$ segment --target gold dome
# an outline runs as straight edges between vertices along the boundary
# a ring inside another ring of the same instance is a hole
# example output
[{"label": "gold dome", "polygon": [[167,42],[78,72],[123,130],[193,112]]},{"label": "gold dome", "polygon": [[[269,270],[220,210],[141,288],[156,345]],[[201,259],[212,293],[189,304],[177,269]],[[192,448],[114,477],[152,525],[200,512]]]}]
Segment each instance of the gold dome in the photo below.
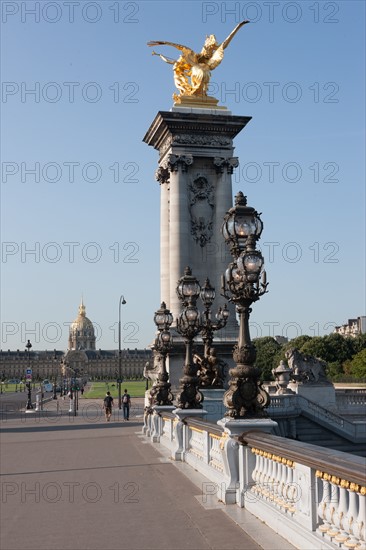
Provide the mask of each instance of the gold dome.
[{"label": "gold dome", "polygon": [[94,328],[92,323],[89,318],[86,317],[86,310],[85,306],[82,301],[79,307],[79,312],[77,318],[72,322],[70,326],[70,330],[83,330],[90,329],[94,332]]},{"label": "gold dome", "polygon": [[82,300],[79,308],[79,312],[77,318],[71,323],[69,333],[69,349],[95,349],[95,336],[93,323],[86,316],[86,310]]}]

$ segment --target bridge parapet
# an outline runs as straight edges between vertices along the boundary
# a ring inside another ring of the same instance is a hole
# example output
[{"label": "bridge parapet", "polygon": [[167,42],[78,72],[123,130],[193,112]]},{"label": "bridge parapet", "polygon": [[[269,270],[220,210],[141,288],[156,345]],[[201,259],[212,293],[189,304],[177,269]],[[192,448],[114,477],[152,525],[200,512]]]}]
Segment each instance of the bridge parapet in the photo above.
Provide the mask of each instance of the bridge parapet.
[{"label": "bridge parapet", "polygon": [[337,409],[343,413],[341,414],[351,414],[349,415],[365,414],[366,408],[366,388],[353,388],[351,389],[336,389],[336,401]]},{"label": "bridge parapet", "polygon": [[[242,445],[240,449],[242,464],[253,464],[252,468],[240,470],[240,480],[239,503],[300,548],[365,548],[365,510],[366,488],[365,462],[363,458],[348,454],[267,434],[249,432],[242,435],[239,439]],[[314,536],[321,539],[318,546],[314,546]],[[281,531],[277,528],[281,517]]]},{"label": "bridge parapet", "polygon": [[[158,427],[160,444],[169,449],[172,457],[178,457],[210,480],[202,483],[202,499],[216,498],[226,504],[236,504],[252,513],[296,547],[306,550],[312,548],[332,550],[336,548],[366,550],[365,540],[366,490],[365,459],[353,455],[316,446],[253,430],[244,433],[239,437],[233,437],[214,424],[188,417],[181,421],[173,413],[161,412]],[[175,452],[178,445],[180,452]]]},{"label": "bridge parapet", "polygon": [[[268,415],[280,423],[282,418],[290,425],[288,419],[295,418],[302,414],[313,420],[343,437],[353,442],[359,443],[366,442],[366,423],[364,419],[358,421],[352,420],[345,413],[347,412],[350,416],[358,414],[362,411],[366,413],[366,393],[362,392],[356,393],[352,392],[342,394],[340,400],[345,404],[341,409],[343,414],[340,414],[338,407],[333,410],[307,398],[301,395],[273,395],[268,410]],[[295,434],[290,432],[281,435],[294,436]]]}]

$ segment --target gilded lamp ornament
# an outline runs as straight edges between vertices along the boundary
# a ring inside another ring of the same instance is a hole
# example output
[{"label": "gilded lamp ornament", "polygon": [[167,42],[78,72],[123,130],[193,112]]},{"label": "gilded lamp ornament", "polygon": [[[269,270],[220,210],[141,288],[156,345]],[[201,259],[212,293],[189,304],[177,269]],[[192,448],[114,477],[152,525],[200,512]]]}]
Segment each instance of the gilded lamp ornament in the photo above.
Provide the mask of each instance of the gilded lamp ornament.
[{"label": "gilded lamp ornament", "polygon": [[260,370],[254,365],[256,358],[256,350],[250,339],[249,324],[249,318],[251,311],[251,304],[259,299],[267,290],[266,273],[263,269],[264,260],[260,251],[256,249],[256,243],[260,237],[264,227],[259,214],[254,208],[247,206],[247,199],[240,191],[235,198],[235,206],[229,210],[225,216],[222,231],[223,235],[233,257],[233,261],[229,265],[222,279],[222,295],[235,304],[239,319],[239,335],[238,344],[234,347],[233,357],[237,366],[229,371],[231,377],[228,390],[224,396],[224,404],[228,409],[227,416],[237,419],[242,418],[258,418],[266,416],[265,409],[269,404],[270,399],[268,394],[263,388],[260,381]]},{"label": "gilded lamp ornament", "polygon": [[221,62],[224,56],[224,51],[240,28],[250,21],[241,21],[225,40],[221,44],[217,43],[215,36],[211,35],[207,36],[203,47],[200,53],[196,53],[190,48],[186,46],[171,42],[163,41],[152,41],[148,42],[148,47],[164,45],[173,47],[182,52],[179,58],[175,60],[153,51],[153,55],[157,55],[166,63],[173,65],[174,81],[176,87],[179,91],[179,95],[173,94],[174,101],[181,102],[183,96],[188,97],[192,96],[202,100],[207,100],[208,96],[207,94],[211,73]]}]

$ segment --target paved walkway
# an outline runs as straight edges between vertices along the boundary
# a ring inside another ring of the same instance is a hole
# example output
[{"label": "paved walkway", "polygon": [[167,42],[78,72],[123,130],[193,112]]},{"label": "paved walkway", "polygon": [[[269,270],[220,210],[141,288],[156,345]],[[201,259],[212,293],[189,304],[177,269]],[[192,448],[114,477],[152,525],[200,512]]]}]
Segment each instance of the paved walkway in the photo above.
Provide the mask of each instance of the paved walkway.
[{"label": "paved walkway", "polygon": [[[245,515],[236,506],[228,507],[214,503],[210,506],[202,497],[202,479],[186,470],[192,481],[183,473],[186,466],[174,463],[141,436],[142,419],[138,414],[129,422],[113,421],[107,424],[102,415],[95,412],[101,404],[95,401],[93,407],[88,403],[89,413],[85,412],[78,417],[58,416],[51,412],[42,418],[32,413],[3,419],[1,439],[1,550],[121,549],[142,550],[186,549],[249,550],[263,548],[278,550],[291,547],[249,514]],[[250,537],[239,524],[244,521]]]}]

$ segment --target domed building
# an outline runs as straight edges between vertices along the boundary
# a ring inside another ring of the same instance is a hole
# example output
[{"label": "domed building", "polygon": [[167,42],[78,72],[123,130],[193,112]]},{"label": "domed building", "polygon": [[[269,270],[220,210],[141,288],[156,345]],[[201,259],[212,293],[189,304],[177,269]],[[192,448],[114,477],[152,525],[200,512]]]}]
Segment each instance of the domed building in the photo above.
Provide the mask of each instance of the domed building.
[{"label": "domed building", "polygon": [[[82,299],[77,317],[71,324],[69,328],[68,347],[67,351],[58,350],[48,351],[37,351],[33,348],[29,351],[18,350],[14,351],[9,350],[5,351],[0,350],[0,380],[15,379],[24,380],[27,367],[31,367],[33,371],[33,380],[37,381],[46,379],[54,380],[60,383],[63,377],[71,375],[68,367],[81,378],[96,380],[116,380],[119,375],[119,349],[108,350],[96,349],[96,337],[93,323],[86,315],[86,309]],[[123,379],[142,378],[146,362],[151,361],[152,353],[150,349],[128,349],[121,349],[121,373]]]},{"label": "domed building", "polygon": [[96,340],[93,324],[87,316],[86,318],[86,310],[82,299],[79,309],[78,317],[71,323],[69,331],[68,348],[70,350],[95,350],[96,348],[95,344]]},{"label": "domed building", "polygon": [[[90,319],[86,316],[86,309],[82,299],[81,301],[78,316],[70,325],[69,330],[68,349],[63,358],[63,365],[69,366],[74,372],[78,372],[81,376],[85,376],[94,379],[113,379],[118,377],[119,367],[118,350],[108,350],[96,349],[96,338],[93,324]],[[150,360],[151,354],[151,350],[134,350],[126,349],[121,351],[121,365],[123,378],[135,377],[137,378],[142,377],[145,364]]]}]

